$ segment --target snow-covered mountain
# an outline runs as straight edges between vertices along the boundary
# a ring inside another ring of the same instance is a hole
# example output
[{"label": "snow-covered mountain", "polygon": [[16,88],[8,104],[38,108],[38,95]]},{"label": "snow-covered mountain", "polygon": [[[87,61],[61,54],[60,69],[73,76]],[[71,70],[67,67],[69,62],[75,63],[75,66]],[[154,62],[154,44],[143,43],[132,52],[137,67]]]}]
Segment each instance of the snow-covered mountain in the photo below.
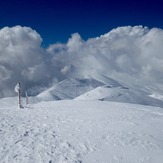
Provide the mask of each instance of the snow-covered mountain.
[{"label": "snow-covered mountain", "polygon": [[163,110],[162,108],[122,103],[117,103],[105,101],[90,101],[68,100],[41,102],[30,106],[30,108],[18,109],[16,104],[17,98],[8,98],[4,99],[0,99],[0,162],[3,163],[66,163],[163,163],[163,128]]},{"label": "snow-covered mountain", "polygon": [[128,103],[139,104],[153,106],[163,107],[163,101],[158,99],[153,98],[148,95],[148,93],[136,91],[137,90],[127,88],[125,87],[112,87],[105,85],[106,86],[102,86],[98,87],[95,89],[84,94],[79,96],[80,97],[75,98],[75,100],[95,100],[108,101],[121,102]]},{"label": "snow-covered mountain", "polygon": [[[163,57],[162,53],[163,49],[163,30],[155,28],[149,30],[147,27],[137,26],[133,27],[129,26],[116,28],[108,33],[96,38],[91,38],[86,41],[82,39],[78,33],[73,34],[66,44],[61,43],[50,45],[47,49],[43,49],[41,45],[41,37],[37,32],[29,28],[17,26],[12,28],[5,28],[1,30],[0,41],[1,52],[0,59],[0,97],[7,97],[7,98],[0,99],[0,163],[163,163],[163,90]],[[21,83],[21,95],[23,95],[26,88],[30,96],[28,105],[25,104],[25,98],[21,98],[23,107],[19,110],[17,97],[8,97],[16,95],[13,88],[19,79]],[[38,94],[42,90],[55,81],[59,81],[59,83]]]},{"label": "snow-covered mountain", "polygon": [[[156,99],[151,90],[148,90],[142,87],[128,85],[102,75],[94,75],[94,77],[89,76],[72,78],[67,79],[57,84],[43,92],[36,97],[29,97],[29,104],[23,109],[18,109],[18,101],[17,97],[0,99],[0,162],[5,163],[15,162],[16,163],[27,163],[31,162],[48,163],[107,163],[144,163],[163,163],[163,132],[162,128],[163,122],[163,101],[161,99]],[[24,97],[22,100],[24,106]]]},{"label": "snow-covered mountain", "polygon": [[73,99],[78,96],[82,94],[100,86],[104,85],[105,84],[95,79],[87,77],[83,77],[81,78],[72,78],[66,79],[63,81],[55,85],[47,90],[43,92],[38,95],[37,96],[38,99],[41,100],[49,101],[56,100]]},{"label": "snow-covered mountain", "polygon": [[128,85],[119,83],[119,82],[113,79],[107,77],[103,75],[104,76],[95,75],[94,77],[86,76],[87,77],[75,78],[70,78],[63,81],[57,84],[45,91],[39,94],[36,98],[39,101],[44,101],[63,100],[67,99],[84,100],[96,100],[107,101],[122,102],[127,103],[140,104],[154,106],[163,107],[163,101],[159,99],[154,98],[150,96],[150,92],[145,91],[143,88],[136,86],[132,87]]}]

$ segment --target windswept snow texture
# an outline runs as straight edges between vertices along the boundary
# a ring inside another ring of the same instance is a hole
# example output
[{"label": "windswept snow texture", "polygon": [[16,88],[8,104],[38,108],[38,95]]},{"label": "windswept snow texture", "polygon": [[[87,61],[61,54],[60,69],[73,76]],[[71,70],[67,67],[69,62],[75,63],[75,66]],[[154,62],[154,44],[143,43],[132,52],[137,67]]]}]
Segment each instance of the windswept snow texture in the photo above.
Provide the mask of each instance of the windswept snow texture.
[{"label": "windswept snow texture", "polygon": [[132,89],[131,87],[126,85],[124,86],[117,81],[113,79],[109,78],[105,76],[94,75],[94,78],[87,76],[79,78],[70,78],[63,81],[58,84],[55,85],[49,89],[39,94],[35,99],[35,101],[43,101],[64,100],[68,99],[83,100],[94,100],[109,101],[120,102],[138,104],[153,106],[163,107],[163,101],[160,99],[153,98],[149,93],[150,92],[146,92],[140,88],[140,91],[137,86],[132,86]]},{"label": "windswept snow texture", "polygon": [[0,162],[3,163],[162,163],[163,161],[163,108],[150,107],[138,105],[120,103],[116,103],[104,101],[77,101],[71,100],[63,101],[43,102],[29,106],[32,109],[17,109],[16,105],[11,106],[11,103],[15,100],[10,99],[0,100],[1,107],[0,108]]},{"label": "windswept snow texture", "polygon": [[40,100],[44,100],[48,101],[55,100],[72,99],[78,96],[95,88],[99,86],[104,85],[104,84],[100,82],[95,79],[87,77],[82,77],[84,78],[74,78],[66,79],[63,81],[55,85],[49,89],[39,94],[37,97]]},{"label": "windswept snow texture", "polygon": [[150,97],[147,93],[143,92],[140,92],[133,89],[130,89],[126,87],[112,87],[105,85],[106,86],[101,86],[95,89],[84,94],[79,96],[80,97],[75,98],[75,100],[95,100],[108,101],[121,102],[128,103],[139,104],[153,106],[163,107],[163,101],[161,100]]}]

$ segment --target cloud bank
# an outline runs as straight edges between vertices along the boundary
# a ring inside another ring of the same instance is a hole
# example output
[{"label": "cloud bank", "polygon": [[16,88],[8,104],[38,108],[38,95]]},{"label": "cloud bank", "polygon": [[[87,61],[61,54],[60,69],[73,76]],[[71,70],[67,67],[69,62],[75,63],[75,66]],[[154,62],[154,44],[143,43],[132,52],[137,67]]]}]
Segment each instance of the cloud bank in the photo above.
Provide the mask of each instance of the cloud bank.
[{"label": "cloud bank", "polygon": [[12,96],[15,95],[14,87],[18,81],[21,81],[23,89],[28,89],[30,95],[34,95],[57,82],[71,76],[82,75],[92,75],[96,74],[107,75],[108,77],[112,77],[118,80],[132,82],[133,84],[140,83],[149,87],[156,87],[163,88],[163,30],[156,28],[149,29],[146,27],[138,26],[130,27],[132,26],[120,27],[112,30],[108,33],[96,38],[91,38],[84,42],[78,33],[74,33],[69,39],[66,44],[57,43],[49,46],[47,49],[41,47],[42,39],[40,35],[34,30],[28,27],[15,26],[11,28],[7,27],[0,29],[0,97]]}]

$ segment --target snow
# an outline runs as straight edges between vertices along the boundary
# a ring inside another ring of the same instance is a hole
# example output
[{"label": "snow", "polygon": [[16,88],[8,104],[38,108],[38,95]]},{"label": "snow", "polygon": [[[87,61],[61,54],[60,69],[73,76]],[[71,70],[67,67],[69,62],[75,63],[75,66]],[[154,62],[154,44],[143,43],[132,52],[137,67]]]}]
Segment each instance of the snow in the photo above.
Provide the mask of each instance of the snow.
[{"label": "snow", "polygon": [[35,99],[37,101],[43,101],[64,100],[70,99],[81,100],[96,100],[107,101],[122,102],[127,103],[140,104],[152,106],[163,107],[163,101],[160,97],[160,99],[156,98],[153,96],[151,96],[152,91],[148,91],[143,88],[144,87],[132,86],[122,83],[121,83],[111,78],[109,78],[103,75],[95,74],[92,76],[77,77],[65,79],[65,80],[55,85],[39,94]]},{"label": "snow", "polygon": [[90,78],[86,76],[85,77],[77,78],[70,78],[66,79],[63,81],[53,86],[47,90],[43,92],[38,95],[37,96],[38,100],[43,100],[47,101],[58,100],[68,99],[72,99],[80,95],[97,87],[104,84],[99,81],[95,80],[97,79]]},{"label": "snow", "polygon": [[134,90],[134,89],[121,86],[116,86],[110,87],[112,86],[103,85],[105,86],[100,86],[95,89],[92,90],[81,95],[74,99],[77,100],[94,100],[109,101],[120,102],[137,104],[141,104],[145,105],[154,106],[163,107],[163,101],[160,99],[153,98],[152,96],[148,95],[148,93],[137,90]]},{"label": "snow", "polygon": [[[147,27],[137,26],[133,27],[129,26],[116,28],[108,33],[96,38],[91,38],[86,41],[83,40],[78,33],[73,34],[66,44],[59,43],[51,45],[46,49],[40,46],[42,41],[41,37],[36,31],[26,27],[16,26],[11,28],[7,27],[0,30],[0,46],[2,44],[0,60],[0,97],[7,97],[7,98],[0,99],[0,163],[163,163],[163,94],[162,75],[163,63],[162,47],[163,37],[163,30],[155,28],[149,30]],[[25,98],[22,98],[22,102],[23,108],[19,110],[17,97],[8,97],[15,95],[14,88],[18,78],[22,85],[21,90],[21,95],[25,95],[26,90],[29,94],[29,105],[25,106]],[[51,88],[44,90],[51,85]]]},{"label": "snow", "polygon": [[156,99],[163,100],[163,95],[161,95],[157,93],[155,94],[148,95],[151,97]]},{"label": "snow", "polygon": [[163,128],[163,108],[140,105],[93,100],[72,100],[50,101],[47,102],[43,101],[36,104],[31,104],[29,108],[23,109],[18,109],[16,101],[16,98],[8,98],[4,99],[0,99],[0,163],[7,163],[11,162],[16,163],[64,163],[129,163],[163,163]]}]

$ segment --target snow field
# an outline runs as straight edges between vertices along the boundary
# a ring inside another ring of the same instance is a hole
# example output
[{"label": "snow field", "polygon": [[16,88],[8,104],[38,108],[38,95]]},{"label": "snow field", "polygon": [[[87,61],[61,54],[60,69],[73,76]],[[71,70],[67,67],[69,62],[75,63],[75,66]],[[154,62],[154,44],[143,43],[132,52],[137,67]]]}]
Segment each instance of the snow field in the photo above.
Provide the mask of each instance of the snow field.
[{"label": "snow field", "polygon": [[[31,109],[17,109],[16,105],[14,106],[5,105],[0,107],[0,163],[7,163],[11,162],[16,163],[78,163],[135,163],[163,163],[163,131],[162,127],[163,123],[163,110],[160,108],[129,104],[117,103],[102,101],[80,101],[68,100],[64,101],[42,102],[31,105]],[[10,103],[10,98],[7,102]]]}]

